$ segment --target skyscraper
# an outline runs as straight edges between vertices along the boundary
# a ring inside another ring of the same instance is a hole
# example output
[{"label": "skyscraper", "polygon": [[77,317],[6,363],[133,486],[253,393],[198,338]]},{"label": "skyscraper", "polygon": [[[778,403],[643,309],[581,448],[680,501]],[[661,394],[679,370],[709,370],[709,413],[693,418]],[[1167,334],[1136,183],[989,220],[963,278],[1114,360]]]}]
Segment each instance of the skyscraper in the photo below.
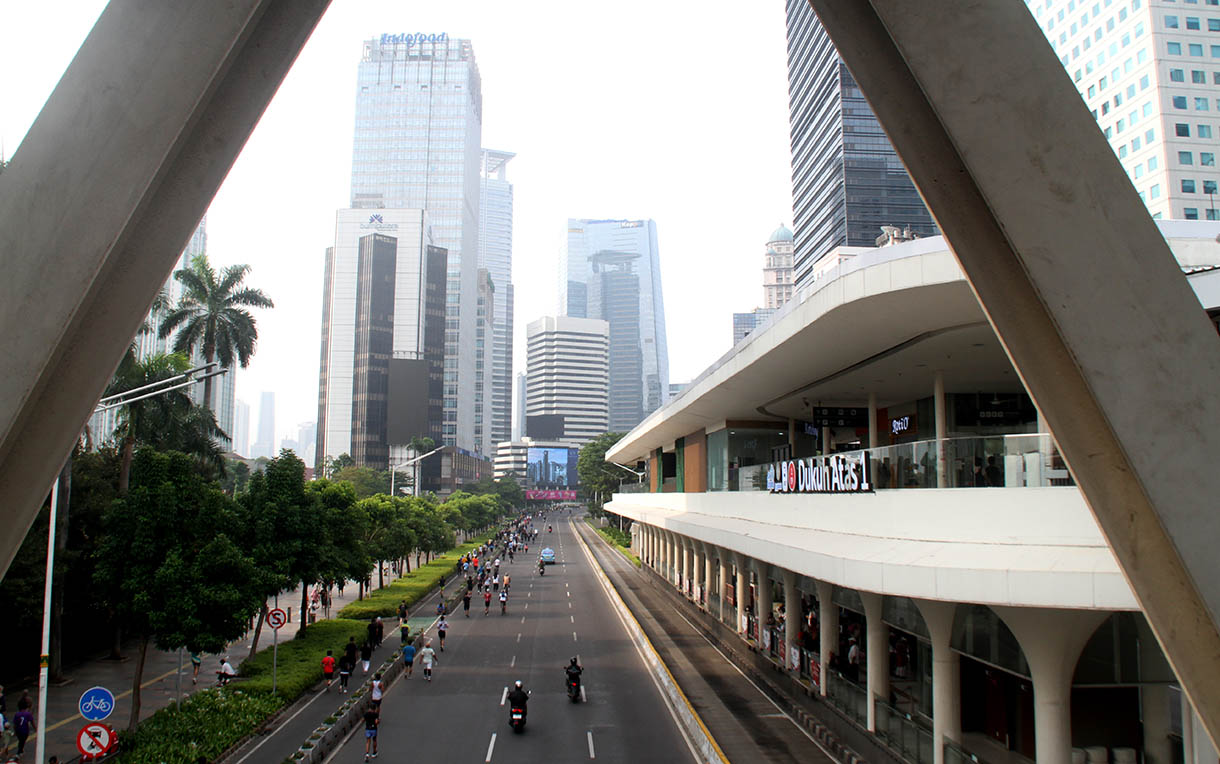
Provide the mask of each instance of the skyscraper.
[{"label": "skyscraper", "polygon": [[604,220],[568,219],[567,243],[560,274],[560,312],[565,316],[602,319],[608,322],[610,350],[609,427],[612,431],[628,431],[664,402],[669,384],[668,356],[656,228],[653,220]]},{"label": "skyscraper", "polygon": [[242,456],[246,457],[250,456],[250,444],[249,440],[250,416],[251,410],[249,404],[236,399],[235,414],[235,420],[233,436],[233,451]]},{"label": "skyscraper", "polygon": [[1214,64],[1220,57],[1220,14],[1213,0],[1204,5],[1188,0],[1180,6],[1149,2],[1088,3],[1065,0],[1043,0],[1027,4],[1153,217],[1220,220],[1216,197],[1220,180],[1215,158],[1220,151],[1220,125],[1211,115],[1220,108],[1215,98],[1220,76]]},{"label": "skyscraper", "polygon": [[[517,372],[514,395],[515,401],[513,412],[513,422],[512,441],[519,441],[525,434],[525,414],[527,391],[527,376],[525,372]],[[496,453],[499,454],[499,446]]]},{"label": "skyscraper", "polygon": [[513,335],[514,293],[512,275],[513,187],[506,177],[506,164],[516,155],[509,152],[482,149],[479,252],[479,267],[488,271],[495,289],[490,392],[491,409],[490,438],[491,448],[483,453],[495,454],[495,443],[510,440],[513,420]]},{"label": "skyscraper", "polygon": [[813,263],[837,246],[873,246],[882,225],[909,226],[916,235],[934,235],[938,229],[877,119],[807,0],[786,0],[795,241],[794,254],[795,279],[798,286],[810,279]]},{"label": "skyscraper", "polygon": [[494,351],[494,317],[498,295],[487,269],[481,267],[478,272],[478,295],[476,319],[475,351],[476,355],[475,398],[475,434],[476,452],[489,457],[496,453],[492,441],[493,410],[492,399]]},{"label": "skyscraper", "polygon": [[318,423],[314,462],[320,472],[328,460],[347,452],[357,465],[383,469],[404,459],[411,440],[421,435],[440,440],[446,267],[446,251],[429,243],[427,218],[422,210],[384,209],[373,212],[366,210],[342,210],[337,213],[335,245],[327,250],[324,276]]},{"label": "skyscraper", "polygon": [[476,360],[475,346],[480,190],[482,101],[480,77],[470,40],[451,39],[445,34],[383,35],[365,42],[358,72],[355,133],[352,170],[351,206],[358,209],[405,208],[427,211],[433,245],[447,250],[447,267],[442,439],[445,444],[476,448],[474,424]]},{"label": "skyscraper", "polygon": [[251,456],[255,458],[262,457],[275,457],[275,396],[274,392],[263,391],[260,396],[258,427],[257,439],[251,449]]},{"label": "skyscraper", "polygon": [[547,316],[527,324],[526,436],[538,440],[553,440],[582,444],[607,431],[609,423],[611,325],[606,321],[595,319]]},{"label": "skyscraper", "polygon": [[792,231],[781,224],[768,238],[764,255],[763,283],[764,295],[763,308],[774,310],[783,306],[792,296],[794,287],[793,266],[794,239]]}]

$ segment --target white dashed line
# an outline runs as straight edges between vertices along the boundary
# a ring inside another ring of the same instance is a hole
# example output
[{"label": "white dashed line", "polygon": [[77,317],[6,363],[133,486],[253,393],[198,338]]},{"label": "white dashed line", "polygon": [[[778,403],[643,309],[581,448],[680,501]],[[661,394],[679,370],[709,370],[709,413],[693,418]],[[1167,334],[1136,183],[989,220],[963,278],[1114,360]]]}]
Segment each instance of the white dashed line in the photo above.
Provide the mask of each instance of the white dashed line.
[{"label": "white dashed line", "polygon": [[574,641],[577,641],[577,635],[575,631],[573,633],[573,637]]},{"label": "white dashed line", "polygon": [[582,683],[581,690],[581,696],[582,702],[586,702],[587,704],[587,698],[585,690],[585,687]]},{"label": "white dashed line", "polygon": [[485,760],[485,764],[491,761],[492,754],[494,749],[495,742],[497,737],[496,733],[492,733],[491,738],[487,752]]},{"label": "white dashed line", "polygon": [[520,632],[517,636],[517,643],[520,643],[522,634]]},{"label": "white dashed line", "polygon": [[525,621],[525,616],[522,616],[521,621],[521,623],[524,623]]},{"label": "white dashed line", "polygon": [[510,662],[510,668],[516,667],[515,666],[515,654]]},{"label": "white dashed line", "polygon": [[502,697],[499,705],[502,706],[506,703],[507,689],[507,685],[503,689]]},{"label": "white dashed line", "polygon": [[574,615],[570,615],[571,623],[575,624],[574,623]]},{"label": "white dashed line", "polygon": [[590,759],[595,759],[595,754],[593,740],[591,731],[587,731],[587,736],[589,756]]}]

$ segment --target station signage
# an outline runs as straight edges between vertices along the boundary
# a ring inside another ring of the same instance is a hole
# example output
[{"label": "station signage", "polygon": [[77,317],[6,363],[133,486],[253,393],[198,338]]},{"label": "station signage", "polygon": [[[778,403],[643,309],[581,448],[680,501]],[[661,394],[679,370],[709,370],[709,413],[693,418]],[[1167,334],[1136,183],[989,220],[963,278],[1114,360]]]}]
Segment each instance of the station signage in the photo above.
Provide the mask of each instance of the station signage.
[{"label": "station signage", "polygon": [[772,493],[874,493],[874,484],[872,480],[869,451],[852,453],[778,461],[769,466],[767,472],[767,490]]}]

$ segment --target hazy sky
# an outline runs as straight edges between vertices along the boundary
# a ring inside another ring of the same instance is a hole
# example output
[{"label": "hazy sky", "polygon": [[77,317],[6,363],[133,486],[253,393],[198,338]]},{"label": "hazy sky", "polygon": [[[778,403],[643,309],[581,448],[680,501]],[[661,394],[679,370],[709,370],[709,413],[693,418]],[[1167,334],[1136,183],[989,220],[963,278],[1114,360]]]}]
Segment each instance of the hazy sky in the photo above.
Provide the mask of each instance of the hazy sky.
[{"label": "hazy sky", "polygon": [[[524,371],[524,325],[556,309],[558,256],[569,217],[655,219],[658,229],[672,381],[689,381],[731,347],[731,313],[760,305],[764,239],[780,223],[792,224],[784,2],[621,2],[614,4],[483,0],[415,1],[334,0],[225,181],[208,213],[208,252],[215,264],[248,263],[254,268],[249,281],[272,296],[277,308],[258,313],[259,346],[251,367],[238,373],[237,396],[252,405],[252,430],[257,422],[260,390],[276,392],[278,437],[295,437],[297,423],[316,420],[323,251],[333,241],[334,211],[348,204],[356,73],[362,41],[382,33],[435,32],[472,40],[484,86],[483,146],[517,153],[508,174],[515,187],[513,276],[516,292],[516,371]],[[94,0],[48,3],[0,0],[0,141],[10,158],[105,4]]]}]

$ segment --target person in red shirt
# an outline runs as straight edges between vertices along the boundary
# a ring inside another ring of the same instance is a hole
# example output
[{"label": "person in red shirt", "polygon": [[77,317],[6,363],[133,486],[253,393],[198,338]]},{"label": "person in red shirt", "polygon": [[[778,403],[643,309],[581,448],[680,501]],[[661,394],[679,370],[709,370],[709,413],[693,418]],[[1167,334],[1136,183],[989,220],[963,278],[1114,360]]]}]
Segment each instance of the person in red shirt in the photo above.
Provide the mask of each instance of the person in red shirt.
[{"label": "person in red shirt", "polygon": [[485,587],[484,591],[485,615],[488,615],[490,606],[491,598],[491,592],[489,587]]},{"label": "person in red shirt", "polygon": [[328,692],[333,682],[336,663],[331,650],[327,650],[326,656],[321,660],[326,686]]}]

